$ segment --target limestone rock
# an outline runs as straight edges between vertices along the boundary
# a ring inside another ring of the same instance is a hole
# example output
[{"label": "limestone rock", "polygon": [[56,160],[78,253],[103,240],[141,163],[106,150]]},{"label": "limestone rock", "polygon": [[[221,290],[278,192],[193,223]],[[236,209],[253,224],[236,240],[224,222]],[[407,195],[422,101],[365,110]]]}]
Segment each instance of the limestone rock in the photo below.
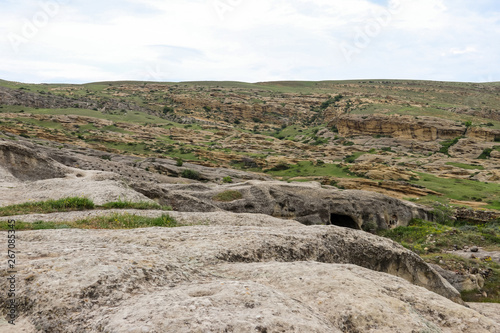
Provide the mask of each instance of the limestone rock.
[{"label": "limestone rock", "polygon": [[[456,300],[458,293],[416,255],[389,240],[358,231],[330,226],[273,226],[273,218],[268,217],[268,226],[194,226],[169,229],[159,228],[128,230],[59,230],[19,232],[19,246],[23,248],[18,276],[20,323],[29,323],[40,331],[61,332],[194,332],[198,331],[317,332],[407,332],[429,330],[448,332],[494,332],[499,330],[498,324],[474,311],[407,281],[412,281]],[[202,215],[190,216],[183,212],[185,218],[195,222],[203,219]],[[352,265],[355,262],[392,275]],[[5,302],[5,294],[0,294],[0,302]],[[246,215],[249,221],[256,215]]]},{"label": "limestone rock", "polygon": [[484,285],[484,278],[479,274],[467,274],[469,273],[462,274],[458,274],[452,271],[447,270],[440,267],[441,266],[431,264],[430,266],[432,267],[456,289],[460,292],[464,291],[477,290],[475,291],[481,290]]},{"label": "limestone rock", "polygon": [[404,116],[394,115],[390,116],[384,115],[373,115],[369,116],[355,115],[344,115],[338,118],[337,127],[341,136],[365,135],[369,134],[378,135],[388,135],[410,139],[415,139],[423,141],[434,141],[440,139],[453,139],[465,135],[466,131],[465,126],[452,121],[431,117],[420,117],[416,118],[408,116]]},{"label": "limestone rock", "polygon": [[[331,224],[360,229],[365,224],[373,224],[385,229],[407,224],[412,218],[422,218],[433,219],[430,211],[425,208],[406,201],[400,200],[375,193],[354,190],[343,191],[333,188],[322,188],[320,184],[315,182],[307,183],[286,183],[274,181],[250,181],[240,184],[216,186],[202,185],[161,185],[164,194],[160,201],[180,211],[215,211],[220,209],[240,213],[252,213],[265,214],[278,217],[295,219],[305,224]],[[216,195],[228,191],[236,191],[242,194],[242,199],[227,202],[220,202],[214,199]]]}]

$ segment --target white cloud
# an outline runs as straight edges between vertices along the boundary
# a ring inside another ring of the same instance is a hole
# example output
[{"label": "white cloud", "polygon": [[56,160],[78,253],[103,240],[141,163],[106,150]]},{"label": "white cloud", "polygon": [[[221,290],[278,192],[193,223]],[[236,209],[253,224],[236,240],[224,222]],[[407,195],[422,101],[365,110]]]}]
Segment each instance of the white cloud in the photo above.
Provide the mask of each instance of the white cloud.
[{"label": "white cloud", "polygon": [[[21,0],[7,2],[0,13],[0,65],[0,78],[24,81],[59,81],[78,82],[121,79],[188,80],[230,80],[259,81],[281,79],[302,79],[309,80],[363,78],[406,78],[469,81],[479,81],[486,77],[499,80],[500,46],[495,43],[500,34],[499,7],[494,0],[480,0],[474,4],[464,0],[391,0],[392,6],[383,5],[381,1],[353,0],[133,0],[124,1],[41,0],[47,3],[59,1],[60,7],[45,24],[35,24],[33,16],[47,11],[36,1]],[[13,35],[22,37],[16,51],[9,40]],[[37,31],[26,38],[26,27],[34,23]],[[340,45],[347,45],[351,54],[350,58],[341,50]]]}]

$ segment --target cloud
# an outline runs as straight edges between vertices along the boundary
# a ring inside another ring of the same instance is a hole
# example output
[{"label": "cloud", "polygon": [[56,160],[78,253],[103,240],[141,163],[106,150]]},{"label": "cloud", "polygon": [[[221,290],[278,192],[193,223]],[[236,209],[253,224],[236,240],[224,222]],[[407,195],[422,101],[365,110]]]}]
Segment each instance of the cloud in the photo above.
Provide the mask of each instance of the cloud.
[{"label": "cloud", "polygon": [[[499,58],[500,46],[493,42],[500,36],[500,7],[495,0],[478,0],[473,3],[465,0],[335,0],[137,0],[117,1],[76,0],[4,1],[0,15],[0,75],[5,79],[35,82],[79,82],[121,79],[181,81],[186,80],[226,80],[259,81],[285,79],[315,80],[361,78],[404,78],[467,81],[480,81],[486,78],[500,80]],[[47,4],[57,4],[57,10],[47,10]],[[42,17],[48,17],[47,22],[35,20]],[[13,44],[13,36],[18,36],[17,45]]]}]

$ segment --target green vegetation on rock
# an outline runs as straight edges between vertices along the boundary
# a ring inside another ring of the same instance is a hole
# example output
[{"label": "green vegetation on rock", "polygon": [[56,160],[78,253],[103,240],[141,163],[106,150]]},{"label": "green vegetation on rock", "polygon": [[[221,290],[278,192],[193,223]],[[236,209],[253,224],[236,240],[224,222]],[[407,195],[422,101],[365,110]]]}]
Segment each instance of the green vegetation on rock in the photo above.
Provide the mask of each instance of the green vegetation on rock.
[{"label": "green vegetation on rock", "polygon": [[241,192],[233,190],[228,190],[218,194],[213,197],[213,200],[218,201],[225,202],[229,202],[241,199],[243,198],[243,196]]}]

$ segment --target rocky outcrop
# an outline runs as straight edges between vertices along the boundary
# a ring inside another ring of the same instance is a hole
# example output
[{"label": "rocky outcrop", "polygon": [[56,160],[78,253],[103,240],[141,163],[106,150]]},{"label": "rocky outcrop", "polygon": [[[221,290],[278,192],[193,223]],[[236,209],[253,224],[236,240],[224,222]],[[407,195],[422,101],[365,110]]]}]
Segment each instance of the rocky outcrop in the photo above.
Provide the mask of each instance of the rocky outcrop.
[{"label": "rocky outcrop", "polygon": [[[331,226],[273,225],[273,218],[266,217],[266,224],[258,226],[212,226],[199,214],[191,223],[206,225],[175,228],[158,228],[131,230],[62,230],[19,232],[19,238],[23,245],[23,264],[19,267],[18,278],[20,323],[33,330],[55,332],[191,332],[195,331],[320,332],[366,332],[371,330],[408,332],[426,330],[449,332],[494,332],[499,329],[498,324],[476,312],[435,293],[460,301],[458,293],[415,254],[387,239],[382,239],[364,232]],[[230,213],[213,213],[229,221],[238,216]],[[258,215],[244,215],[248,222]],[[1,294],[0,300],[4,305],[6,294]]]},{"label": "rocky outcrop", "polygon": [[487,142],[496,141],[500,141],[500,130],[497,130],[484,127],[472,127],[468,129],[466,136],[468,137],[475,138],[481,141],[489,141]]},{"label": "rocky outcrop", "polygon": [[[288,184],[276,181],[264,181],[254,180],[236,184],[223,185],[194,183],[190,184],[172,184],[171,177],[157,175],[153,176],[142,170],[135,172],[133,167],[123,165],[124,160],[119,163],[98,158],[85,157],[81,154],[58,150],[44,149],[34,145],[30,147],[4,142],[0,147],[5,152],[0,164],[20,181],[39,181],[34,183],[21,184],[15,188],[7,188],[0,196],[3,204],[13,204],[16,197],[20,200],[26,200],[26,196],[20,198],[20,191],[26,190],[32,200],[43,200],[50,197],[51,190],[57,198],[66,196],[83,195],[95,200],[96,204],[117,200],[123,195],[123,199],[144,200],[156,200],[179,211],[202,212],[217,211],[221,210],[242,213],[255,213],[290,219],[295,219],[305,224],[331,224],[358,229],[389,228],[407,224],[413,218],[433,219],[431,213],[424,207],[379,194],[361,191],[342,191],[332,187],[324,188],[318,183],[298,183]],[[212,180],[219,180],[226,176],[241,179],[253,174],[227,169],[214,169],[188,164],[182,167],[175,166],[172,160],[154,159],[145,162],[147,166],[163,167],[167,174],[189,169],[199,172],[201,177]],[[242,196],[236,200],[226,201],[217,200],[216,196],[227,191],[236,191]],[[78,168],[67,167],[54,159],[67,164]],[[98,183],[99,192],[91,189]],[[268,178],[254,173],[252,177]],[[55,159],[51,158],[40,152],[47,152]],[[99,166],[107,166],[99,171],[95,171]],[[25,168],[20,166],[21,162],[26,164]],[[91,169],[85,171],[77,168]]]},{"label": "rocky outcrop", "polygon": [[460,292],[465,291],[478,291],[482,289],[484,285],[484,278],[479,274],[461,273],[461,274],[441,268],[440,266],[431,264],[431,267],[450,283],[455,289]]},{"label": "rocky outcrop", "polygon": [[454,139],[460,137],[467,137],[482,141],[491,142],[496,140],[500,140],[500,130],[491,129],[486,127],[467,127],[463,124],[453,121],[440,118],[423,116],[416,117],[396,115],[349,115],[341,115],[336,123],[340,135],[345,136],[368,135],[390,136],[396,138],[412,139],[426,142],[438,140],[445,140]]},{"label": "rocky outcrop", "polygon": [[44,94],[34,93],[20,89],[13,89],[0,86],[0,105],[16,105],[35,108],[75,108],[92,109],[113,110],[128,110],[150,112],[151,114],[151,110],[139,106],[132,103],[129,103],[112,99],[104,99],[100,101],[92,100],[88,98],[81,98],[75,99],[57,95],[52,93],[48,94]]},{"label": "rocky outcrop", "polygon": [[496,211],[479,210],[469,209],[464,207],[460,207],[455,210],[455,218],[459,220],[468,221],[473,221],[477,223],[482,223],[492,221],[500,218],[500,212]]},{"label": "rocky outcrop", "polygon": [[419,177],[416,173],[406,170],[406,168],[395,166],[389,166],[381,164],[367,163],[357,163],[349,167],[349,170],[357,175],[371,179],[384,180],[403,181],[407,181],[415,179],[419,179]]},{"label": "rocky outcrop", "polygon": [[50,179],[51,178],[63,178],[69,171],[65,166],[61,165],[45,155],[36,152],[26,147],[10,142],[0,141],[0,168],[3,168],[15,177],[21,181]]},{"label": "rocky outcrop", "polygon": [[358,115],[342,115],[337,122],[337,126],[340,135],[344,136],[367,135],[386,135],[423,141],[429,141],[453,139],[465,135],[468,129],[462,124],[458,124],[455,122],[439,118],[427,117],[417,117],[393,115],[389,116],[385,115],[372,115],[368,116]]},{"label": "rocky outcrop", "polygon": [[[351,190],[342,191],[333,187],[324,188],[318,183],[286,183],[274,181],[248,181],[243,183],[231,185],[203,185],[199,184],[183,185],[161,185],[155,188],[147,184],[135,183],[129,184],[135,190],[174,208],[179,211],[215,211],[222,210],[241,213],[250,213],[265,214],[282,218],[294,219],[308,225],[319,224],[330,224],[357,229],[365,228],[379,228],[384,229],[407,225],[414,218],[432,219],[432,213],[426,208],[409,202],[370,192]],[[240,197],[226,201],[217,200],[217,196],[229,191],[236,191]]]}]

